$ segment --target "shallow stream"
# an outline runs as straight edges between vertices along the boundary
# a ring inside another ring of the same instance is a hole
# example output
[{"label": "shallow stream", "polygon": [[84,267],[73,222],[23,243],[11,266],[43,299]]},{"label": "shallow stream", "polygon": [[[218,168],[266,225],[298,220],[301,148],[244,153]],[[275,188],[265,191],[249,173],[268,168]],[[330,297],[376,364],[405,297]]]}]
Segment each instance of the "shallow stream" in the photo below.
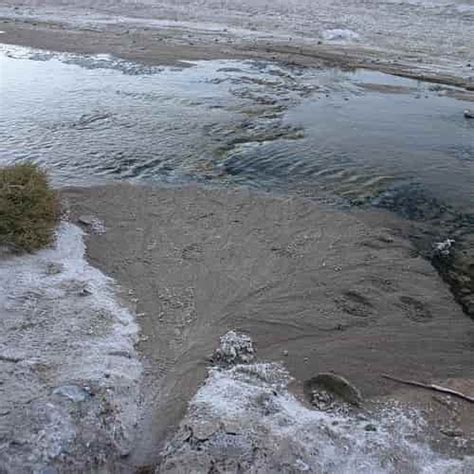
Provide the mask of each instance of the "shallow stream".
[{"label": "shallow stream", "polygon": [[[474,260],[472,241],[474,221],[474,120],[465,119],[463,111],[474,106],[472,93],[456,89],[369,71],[307,68],[253,61],[204,61],[173,68],[142,66],[104,55],[87,57],[68,54],[57,54],[4,45],[0,49],[0,164],[32,160],[45,166],[57,186],[95,184],[112,180],[125,180],[153,183],[183,183],[195,181],[219,185],[243,185],[271,191],[297,193],[347,206],[377,207],[392,211],[415,224],[412,236],[419,250],[431,259],[453,288],[465,310],[474,316]],[[448,258],[439,259],[432,250],[435,243],[455,239],[455,245]]]}]

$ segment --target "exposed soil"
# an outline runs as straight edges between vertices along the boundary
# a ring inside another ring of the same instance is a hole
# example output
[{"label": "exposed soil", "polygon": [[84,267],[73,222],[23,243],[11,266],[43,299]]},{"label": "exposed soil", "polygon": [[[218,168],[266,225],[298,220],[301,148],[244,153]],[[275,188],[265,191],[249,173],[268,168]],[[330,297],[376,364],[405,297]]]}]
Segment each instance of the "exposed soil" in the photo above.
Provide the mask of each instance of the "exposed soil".
[{"label": "exposed soil", "polygon": [[[69,189],[62,193],[74,219],[83,214],[96,216],[105,223],[105,234],[91,234],[87,240],[87,251],[90,261],[134,293],[142,339],[139,348],[144,361],[143,412],[137,443],[130,462],[139,465],[156,463],[163,443],[185,413],[187,403],[205,377],[208,362],[220,336],[232,328],[252,335],[262,360],[283,361],[296,380],[305,381],[320,372],[335,371],[355,383],[369,399],[414,391],[380,378],[382,373],[431,382],[452,379],[468,390],[473,376],[472,321],[464,314],[432,266],[417,254],[410,243],[393,235],[380,224],[370,227],[354,216],[303,199],[274,197],[242,191],[204,189],[196,187],[163,189],[117,185],[84,189]],[[469,425],[464,412],[462,423]]]}]

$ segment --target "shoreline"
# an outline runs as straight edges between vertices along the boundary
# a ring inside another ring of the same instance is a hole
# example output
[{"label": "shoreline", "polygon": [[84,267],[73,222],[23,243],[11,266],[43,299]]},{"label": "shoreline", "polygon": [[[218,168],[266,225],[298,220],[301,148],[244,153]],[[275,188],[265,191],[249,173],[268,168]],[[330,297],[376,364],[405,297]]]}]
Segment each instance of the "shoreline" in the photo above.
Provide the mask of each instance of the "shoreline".
[{"label": "shoreline", "polygon": [[[472,322],[461,310],[432,266],[420,257],[414,257],[411,244],[393,235],[381,225],[369,227],[355,216],[299,198],[283,198],[255,192],[212,189],[197,187],[159,188],[120,184],[100,187],[66,189],[61,192],[74,221],[81,215],[94,215],[104,222],[106,233],[90,233],[86,239],[88,257],[92,264],[116,280],[120,286],[132,293],[142,337],[138,347],[144,366],[143,407],[144,415],[139,424],[141,433],[131,461],[152,464],[158,462],[159,452],[184,415],[188,402],[206,377],[208,360],[221,336],[228,330],[239,330],[253,337],[261,359],[272,362],[283,362],[293,377],[301,383],[320,372],[333,371],[346,377],[358,387],[367,399],[408,398],[424,407],[432,405],[432,395],[396,385],[379,377],[384,371],[406,378],[446,383],[471,391],[474,377],[469,336]],[[469,439],[474,419],[464,409],[461,422]],[[441,445],[449,451],[449,440],[442,436]],[[434,416],[435,431],[439,430],[440,421]]]},{"label": "shoreline", "polygon": [[[357,209],[351,212],[293,196],[195,185],[151,187],[127,184],[107,184],[90,187],[70,187],[59,190],[71,221],[83,227],[87,261],[118,284],[117,298],[135,314],[140,333],[136,347],[143,370],[136,441],[127,444],[119,467],[150,472],[164,460],[163,447],[176,441],[179,454],[171,461],[181,463],[180,444],[193,421],[192,402],[201,389],[212,392],[211,357],[222,335],[235,329],[249,335],[256,344],[259,363],[281,364],[292,379],[288,392],[304,405],[303,384],[319,373],[334,372],[345,377],[362,391],[368,412],[383,403],[395,402],[408,411],[413,407],[426,422],[427,443],[436,451],[453,459],[474,453],[474,416],[468,403],[387,381],[382,373],[445,386],[474,395],[472,320],[464,314],[440,275],[447,279],[450,268],[437,270],[406,237],[409,223],[382,211]],[[428,48],[400,53],[360,42],[342,44],[298,38],[284,39],[284,35],[227,27],[224,22],[214,27],[195,21],[145,20],[146,15],[123,18],[116,12],[83,19],[77,10],[69,19],[65,8],[54,18],[40,10],[7,16],[0,8],[0,42],[45,50],[92,55],[108,54],[140,64],[186,67],[188,61],[219,59],[269,61],[302,67],[360,68],[451,86],[452,95],[474,101],[474,75],[447,56],[428,56]],[[90,222],[104,223],[105,232],[96,233]]]},{"label": "shoreline", "polygon": [[91,55],[109,54],[128,61],[157,66],[186,66],[187,61],[221,59],[260,60],[277,62],[305,67],[333,67],[345,69],[365,69],[407,78],[464,89],[468,93],[474,90],[474,80],[464,73],[455,73],[452,68],[431,62],[429,58],[423,61],[405,58],[392,51],[384,51],[364,45],[315,42],[309,44],[295,40],[286,41],[278,37],[240,37],[225,28],[218,31],[209,31],[183,26],[154,27],[127,22],[96,24],[86,26],[63,20],[48,20],[44,18],[20,18],[8,17],[0,15],[1,43],[57,52]]}]

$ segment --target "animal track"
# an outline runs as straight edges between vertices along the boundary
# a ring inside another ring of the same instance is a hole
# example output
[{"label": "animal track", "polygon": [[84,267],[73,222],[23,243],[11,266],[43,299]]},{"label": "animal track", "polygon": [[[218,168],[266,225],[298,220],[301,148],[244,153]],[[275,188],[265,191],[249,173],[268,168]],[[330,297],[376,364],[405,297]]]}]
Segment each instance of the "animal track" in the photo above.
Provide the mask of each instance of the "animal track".
[{"label": "animal track", "polygon": [[365,317],[370,316],[373,312],[373,306],[367,297],[358,292],[353,290],[350,290],[343,293],[343,297],[337,301],[344,311],[355,316]]},{"label": "animal track", "polygon": [[202,260],[202,255],[203,253],[202,246],[198,244],[194,243],[185,247],[182,251],[182,258],[185,260],[191,260],[198,261]]},{"label": "animal track", "polygon": [[420,301],[408,296],[402,296],[398,299],[400,299],[401,305],[408,319],[417,322],[426,322],[432,319],[433,317],[430,311],[423,302]]}]

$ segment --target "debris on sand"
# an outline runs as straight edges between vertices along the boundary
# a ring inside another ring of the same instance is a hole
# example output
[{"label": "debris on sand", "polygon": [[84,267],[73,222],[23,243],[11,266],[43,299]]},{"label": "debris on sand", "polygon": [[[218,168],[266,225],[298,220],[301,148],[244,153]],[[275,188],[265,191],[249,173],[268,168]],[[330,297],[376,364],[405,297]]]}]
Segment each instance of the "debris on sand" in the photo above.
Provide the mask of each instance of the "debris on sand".
[{"label": "debris on sand", "polygon": [[221,345],[215,352],[212,360],[219,363],[228,364],[249,363],[255,358],[255,352],[251,338],[244,334],[233,331],[230,331],[220,338]]},{"label": "debris on sand", "polygon": [[438,242],[434,244],[434,250],[436,254],[444,256],[448,256],[455,241],[454,239],[449,239],[449,238],[441,242]]}]

